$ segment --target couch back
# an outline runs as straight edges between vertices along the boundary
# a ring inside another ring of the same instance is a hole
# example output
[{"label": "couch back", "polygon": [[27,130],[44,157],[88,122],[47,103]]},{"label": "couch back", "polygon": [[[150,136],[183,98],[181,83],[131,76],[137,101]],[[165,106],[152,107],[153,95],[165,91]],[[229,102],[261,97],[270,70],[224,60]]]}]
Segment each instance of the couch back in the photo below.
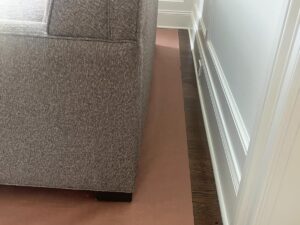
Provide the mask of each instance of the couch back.
[{"label": "couch back", "polygon": [[48,24],[48,34],[58,36],[64,36],[88,38],[97,38],[107,40],[137,40],[137,34],[139,15],[139,4],[140,0],[52,0]]}]

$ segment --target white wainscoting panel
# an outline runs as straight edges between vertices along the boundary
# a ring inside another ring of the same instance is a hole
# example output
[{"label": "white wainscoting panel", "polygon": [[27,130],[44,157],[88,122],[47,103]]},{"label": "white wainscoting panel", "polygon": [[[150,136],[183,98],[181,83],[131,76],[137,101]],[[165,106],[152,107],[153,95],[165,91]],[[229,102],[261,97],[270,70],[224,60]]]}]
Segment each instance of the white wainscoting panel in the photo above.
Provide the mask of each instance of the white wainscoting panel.
[{"label": "white wainscoting panel", "polygon": [[[219,199],[223,221],[223,223],[228,225],[232,223],[234,215],[236,201],[239,189],[242,174],[241,174],[246,158],[250,140],[247,130],[229,86],[227,80],[212,43],[207,38],[207,32],[206,27],[197,9],[193,9],[191,16],[192,23],[190,31],[190,36],[196,71],[202,71],[201,74],[196,74],[199,92],[210,149]],[[198,68],[200,59],[203,66],[203,70]]]}]

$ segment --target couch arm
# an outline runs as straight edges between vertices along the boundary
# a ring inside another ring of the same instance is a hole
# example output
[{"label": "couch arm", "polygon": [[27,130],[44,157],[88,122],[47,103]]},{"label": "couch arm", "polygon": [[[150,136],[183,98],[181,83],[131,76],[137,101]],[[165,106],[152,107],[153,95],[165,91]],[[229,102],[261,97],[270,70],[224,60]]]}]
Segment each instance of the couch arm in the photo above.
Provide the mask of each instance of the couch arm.
[{"label": "couch arm", "polygon": [[156,32],[157,21],[158,5],[158,0],[140,0],[140,8],[138,36],[139,50],[139,71],[141,75],[141,84],[142,96],[141,113],[144,114],[141,118],[146,118],[147,107],[148,103],[148,99],[150,91],[152,77],[153,61],[155,48]]},{"label": "couch arm", "polygon": [[52,6],[51,6],[48,24],[48,35],[88,38],[95,38],[107,40],[136,40],[137,38],[139,7],[140,0],[52,0]]}]

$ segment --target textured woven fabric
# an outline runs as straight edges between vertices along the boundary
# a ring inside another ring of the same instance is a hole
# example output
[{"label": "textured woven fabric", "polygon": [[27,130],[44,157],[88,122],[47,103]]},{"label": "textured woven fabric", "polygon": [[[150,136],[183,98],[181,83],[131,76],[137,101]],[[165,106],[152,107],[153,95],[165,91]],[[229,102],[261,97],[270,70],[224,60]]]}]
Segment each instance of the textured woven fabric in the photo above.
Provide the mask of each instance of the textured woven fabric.
[{"label": "textured woven fabric", "polygon": [[[46,35],[42,36],[36,33],[20,35],[0,33],[0,184],[103,191],[126,192],[133,192],[135,182],[138,153],[142,135],[142,122],[146,111],[147,99],[151,76],[156,24],[157,6],[157,0],[151,1],[147,0],[133,1],[128,0],[128,4],[125,8],[120,6],[119,11],[127,12],[129,8],[138,7],[134,26],[128,25],[126,29],[134,31],[136,40],[132,36],[122,37],[119,42],[115,40],[83,39],[76,36],[69,37]],[[51,19],[56,14],[51,13]]]},{"label": "textured woven fabric", "polygon": [[108,23],[108,9],[107,11],[109,5],[107,0],[53,0],[52,4],[52,8],[50,8],[49,34],[54,35],[62,36],[81,37],[94,37],[98,38],[107,39],[109,30]]},{"label": "textured woven fabric", "polygon": [[139,0],[77,0],[53,0],[51,13],[50,15],[49,34],[61,36],[84,37],[91,37],[112,40],[137,40],[137,26],[138,22]]},{"label": "textured woven fabric", "polygon": [[[142,82],[141,81],[142,87],[142,99],[143,103],[142,105],[143,109],[142,111],[145,115],[148,101],[148,97],[150,90],[152,77],[152,73],[154,53],[155,48],[150,46],[155,46],[156,32],[152,31],[156,29],[157,19],[157,15],[158,7],[157,0],[142,0],[139,18],[139,26],[138,37],[140,49],[139,63],[140,67],[139,66]],[[144,114],[141,118],[145,118]]]},{"label": "textured woven fabric", "polygon": [[109,13],[110,19],[109,18],[110,33],[110,39],[114,40],[127,39],[132,40],[136,40],[137,38],[137,30],[138,18],[139,0],[132,0],[128,1],[120,0],[112,0],[114,1],[110,1],[110,6]]},{"label": "textured woven fabric", "polygon": [[29,38],[6,36],[0,36],[0,97],[0,183],[80,189],[132,192],[135,174],[136,158],[138,147],[139,105],[137,101],[139,97],[139,81],[136,67],[137,63],[137,46],[133,43],[109,43],[85,41],[74,41],[58,39]]}]

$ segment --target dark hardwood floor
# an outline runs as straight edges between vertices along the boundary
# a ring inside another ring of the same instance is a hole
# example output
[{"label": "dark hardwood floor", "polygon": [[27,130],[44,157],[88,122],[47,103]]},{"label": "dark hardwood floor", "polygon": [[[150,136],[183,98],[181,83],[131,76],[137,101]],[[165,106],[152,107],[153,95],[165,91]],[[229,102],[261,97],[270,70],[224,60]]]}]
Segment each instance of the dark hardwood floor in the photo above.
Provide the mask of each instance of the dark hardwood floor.
[{"label": "dark hardwood floor", "polygon": [[183,92],[184,98],[186,125],[189,155],[192,189],[193,205],[194,211],[195,225],[221,225],[222,221],[219,207],[217,194],[213,172],[209,150],[200,104],[197,87],[192,54],[190,46],[188,30],[179,30],[180,51],[182,78]]}]

